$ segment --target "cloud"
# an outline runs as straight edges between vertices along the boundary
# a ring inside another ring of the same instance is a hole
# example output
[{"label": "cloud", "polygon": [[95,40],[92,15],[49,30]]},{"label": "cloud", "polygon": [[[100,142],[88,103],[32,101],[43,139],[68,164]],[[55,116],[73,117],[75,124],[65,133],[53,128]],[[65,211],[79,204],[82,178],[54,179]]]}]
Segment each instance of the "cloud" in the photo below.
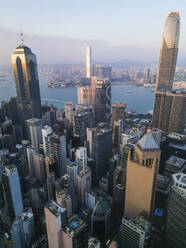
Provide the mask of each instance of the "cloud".
[{"label": "cloud", "polygon": [[[92,46],[93,54],[93,60],[97,62],[97,63],[101,62],[110,63],[119,61],[123,60],[136,61],[141,61],[146,63],[151,62],[157,61],[159,54],[159,48],[157,49],[143,48],[135,46],[110,46],[108,42],[104,41],[94,40],[88,40],[76,38],[63,37],[59,36],[46,36],[36,35],[24,34],[24,43],[29,46],[32,50],[37,56],[38,64],[68,64],[85,63],[85,48],[88,44]],[[0,26],[1,41],[0,52],[0,65],[11,65],[11,58],[10,56],[13,51],[15,47],[19,45],[19,34],[13,31],[2,26]]]}]

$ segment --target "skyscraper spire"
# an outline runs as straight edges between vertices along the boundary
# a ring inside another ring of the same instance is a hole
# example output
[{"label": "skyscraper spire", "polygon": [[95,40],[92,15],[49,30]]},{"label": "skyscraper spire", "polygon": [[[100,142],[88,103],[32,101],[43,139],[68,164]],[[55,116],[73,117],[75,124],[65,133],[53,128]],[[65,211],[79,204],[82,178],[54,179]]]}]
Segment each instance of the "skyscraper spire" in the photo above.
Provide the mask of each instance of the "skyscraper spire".
[{"label": "skyscraper spire", "polygon": [[20,39],[22,45],[24,43],[23,32],[20,33]]}]

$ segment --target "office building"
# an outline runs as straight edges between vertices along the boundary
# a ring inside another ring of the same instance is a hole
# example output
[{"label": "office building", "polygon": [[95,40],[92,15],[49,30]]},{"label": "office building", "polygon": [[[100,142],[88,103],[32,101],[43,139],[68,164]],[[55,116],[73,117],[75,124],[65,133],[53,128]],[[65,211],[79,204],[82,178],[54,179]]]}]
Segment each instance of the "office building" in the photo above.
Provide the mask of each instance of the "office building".
[{"label": "office building", "polygon": [[78,170],[78,166],[76,162],[70,161],[68,158],[66,161],[67,173],[71,178],[72,181],[74,186],[77,186],[77,180]]},{"label": "office building", "polygon": [[12,225],[11,231],[11,235],[12,243],[13,248],[21,248],[30,247],[33,240],[35,236],[35,229],[34,216],[31,208],[27,209],[25,209],[21,214],[16,217]]},{"label": "office building", "polygon": [[93,76],[97,77],[98,78],[106,78],[110,80],[111,78],[112,71],[112,67],[110,66],[100,65],[96,64],[98,65],[94,65],[93,68]]},{"label": "office building", "polygon": [[94,121],[94,115],[93,111],[81,110],[76,110],[78,111],[74,111],[74,119],[73,132],[74,136],[79,138],[80,140],[81,145],[83,145],[83,144],[86,139],[86,128],[90,128],[93,127]]},{"label": "office building", "polygon": [[79,87],[77,88],[78,94],[78,104],[86,104],[91,105],[92,103],[92,88],[89,86],[85,86],[83,87]]},{"label": "office building", "polygon": [[78,147],[80,148],[76,149],[75,155],[75,159],[79,169],[81,170],[87,168],[87,149],[84,147]]},{"label": "office building", "polygon": [[107,79],[100,79],[93,77],[92,78],[92,103],[95,116],[95,119],[96,123],[103,122],[110,122],[111,120],[111,90],[110,81]]},{"label": "office building", "polygon": [[32,53],[31,49],[26,46],[25,46],[22,41],[21,44],[17,47],[12,55],[12,61],[15,80],[16,86],[17,98],[17,102],[19,118],[21,122],[22,125],[25,125],[25,121],[32,118],[41,118],[41,105],[40,92],[38,75],[37,66],[36,56]]},{"label": "office building", "polygon": [[169,194],[168,204],[167,211],[166,235],[166,243],[167,247],[172,248],[179,248],[186,247],[186,232],[185,228],[186,224],[186,213],[185,209],[186,203],[186,175],[182,173],[178,173],[173,175],[173,184],[171,190]]},{"label": "office building", "polygon": [[35,149],[38,153],[39,149],[39,147],[42,142],[42,124],[41,120],[36,118],[31,118],[33,119],[26,120],[29,131],[29,135],[31,143],[31,144]]},{"label": "office building", "polygon": [[150,237],[151,225],[142,215],[136,216],[130,213],[128,213],[124,218],[123,216],[122,221],[120,229],[120,247],[123,248],[128,248],[132,247],[139,248],[148,248],[150,244]]},{"label": "office building", "polygon": [[48,177],[51,173],[55,171],[56,165],[55,160],[52,156],[51,154],[50,156],[46,156],[45,159],[45,167],[46,177]]},{"label": "office building", "polygon": [[178,49],[179,38],[180,32],[180,20],[179,13],[177,12],[170,12],[167,17],[166,20],[163,33],[161,46],[160,53],[158,70],[157,77],[157,91],[164,92],[173,90],[172,89],[176,65]]},{"label": "office building", "polygon": [[160,155],[160,150],[152,135],[150,131],[142,137],[137,143],[134,147],[134,152],[131,158],[129,153],[129,158],[127,162],[126,185],[125,204],[125,214],[131,212],[136,215],[139,215],[141,211],[145,211],[145,212],[150,220],[154,209],[155,197],[159,165]]},{"label": "office building", "polygon": [[48,247],[51,248],[59,248],[63,247],[62,237],[61,233],[62,231],[62,227],[65,226],[66,222],[66,209],[62,207],[55,202],[54,201],[50,201],[45,207],[46,229],[47,228]]},{"label": "office building", "polygon": [[114,122],[120,120],[125,120],[126,110],[126,103],[113,103],[112,106],[112,126],[114,126]]},{"label": "office building", "polygon": [[56,202],[62,207],[66,209],[67,214],[67,218],[69,218],[72,214],[72,199],[71,195],[70,195],[66,192],[64,191],[66,190],[63,190],[59,189],[61,190],[56,190]]},{"label": "office building", "polygon": [[68,220],[68,221],[67,225],[63,228],[62,235],[62,247],[65,248],[79,248],[79,247],[83,248],[87,248],[88,246],[88,228],[86,223],[80,218],[76,215],[72,215]]},{"label": "office building", "polygon": [[109,160],[112,156],[112,130],[109,125],[105,125],[104,123],[99,123],[95,128],[89,129],[89,133],[90,141],[88,141],[89,143],[90,149],[88,150],[92,150],[92,155],[91,157],[95,160],[96,168],[96,178],[99,179],[103,176],[105,175],[108,170],[108,164]]},{"label": "office building", "polygon": [[36,151],[35,148],[31,146],[27,146],[26,148],[27,156],[27,160],[28,166],[27,170],[30,177],[35,177],[35,170],[34,163],[34,159],[33,157],[35,153],[36,155]]},{"label": "office building", "polygon": [[180,28],[180,18],[178,12],[170,12],[166,20],[164,28],[162,42],[160,52],[159,63],[157,75],[157,84],[155,98],[153,118],[153,126],[160,129],[165,132],[172,132],[183,133],[186,119],[186,109],[185,105],[186,101],[186,95],[182,93],[172,93],[172,90],[176,65],[178,49],[179,38]]},{"label": "office building", "polygon": [[90,46],[87,46],[86,49],[86,77],[90,79],[92,75],[92,50]]},{"label": "office building", "polygon": [[184,93],[159,92],[156,92],[153,119],[153,126],[157,128],[162,130],[162,131],[170,133],[171,132],[184,133],[184,129],[186,120],[186,94]]},{"label": "office building", "polygon": [[35,173],[35,177],[42,183],[44,183],[46,178],[45,164],[45,160],[43,155],[41,154],[35,153],[37,154],[33,154],[34,169]]},{"label": "office building", "polygon": [[66,151],[66,141],[65,136],[60,136],[54,133],[53,133],[50,138],[51,149],[52,155],[56,162],[56,166],[55,171],[57,176],[59,177],[63,176],[66,172],[66,156],[67,158]]},{"label": "office building", "polygon": [[77,178],[77,188],[78,192],[79,206],[83,206],[85,201],[85,190],[89,190],[91,187],[91,170],[88,168],[81,170],[78,175]]},{"label": "office building", "polygon": [[44,126],[42,129],[42,134],[43,148],[45,156],[51,154],[50,138],[50,136],[52,133],[52,128],[49,126]]},{"label": "office building", "polygon": [[15,165],[8,165],[5,167],[5,171],[2,175],[3,194],[4,194],[5,205],[8,211],[9,215],[12,221],[16,216],[18,216],[23,210],[23,205],[21,189],[20,182],[17,169]]}]

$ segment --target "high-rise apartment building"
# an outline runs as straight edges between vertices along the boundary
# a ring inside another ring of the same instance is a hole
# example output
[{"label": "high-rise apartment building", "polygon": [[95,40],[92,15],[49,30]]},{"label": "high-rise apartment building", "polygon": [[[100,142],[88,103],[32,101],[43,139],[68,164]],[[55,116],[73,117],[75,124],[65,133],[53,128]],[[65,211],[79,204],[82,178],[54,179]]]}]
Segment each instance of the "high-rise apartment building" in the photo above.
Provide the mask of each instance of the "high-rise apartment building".
[{"label": "high-rise apartment building", "polygon": [[42,142],[42,124],[41,120],[36,118],[31,118],[33,119],[30,119],[25,122],[27,122],[28,130],[29,128],[29,133],[31,144],[35,149],[38,153],[39,149],[39,146]]},{"label": "high-rise apartment building", "polygon": [[51,154],[50,138],[50,136],[52,133],[52,128],[49,126],[44,126],[42,129],[42,134],[43,146],[44,154],[47,155]]},{"label": "high-rise apartment building", "polygon": [[86,77],[90,79],[92,75],[92,50],[90,46],[87,46],[86,49]]},{"label": "high-rise apartment building", "polygon": [[78,94],[78,104],[86,104],[91,105],[92,103],[92,88],[89,86],[83,86],[85,87],[81,86],[83,87],[79,87],[77,88]]},{"label": "high-rise apartment building", "polygon": [[56,166],[55,171],[57,176],[59,177],[63,176],[66,172],[66,156],[67,158],[66,151],[66,141],[65,136],[60,136],[54,133],[53,133],[50,138],[51,148],[52,155],[56,162]]},{"label": "high-rise apartment building", "polygon": [[17,169],[15,165],[8,165],[5,167],[5,171],[2,175],[3,194],[4,194],[5,205],[8,211],[9,215],[12,220],[17,216],[23,211],[23,205],[21,189],[20,182]]},{"label": "high-rise apartment building", "polygon": [[93,77],[92,78],[92,103],[95,115],[95,119],[96,123],[103,122],[110,122],[111,120],[111,88],[110,83],[108,79],[100,79]]},{"label": "high-rise apartment building", "polygon": [[165,132],[174,132],[183,133],[186,119],[186,109],[185,105],[186,101],[186,95],[182,93],[173,93],[172,90],[176,65],[178,49],[179,38],[180,28],[180,18],[178,12],[170,12],[166,20],[164,28],[161,47],[160,52],[159,63],[157,75],[157,85],[156,89],[155,98],[153,118],[153,126],[160,129]]},{"label": "high-rise apartment building", "polygon": [[45,162],[44,156],[41,154],[36,153],[36,154],[33,155],[34,169],[35,173],[35,177],[42,183],[44,183],[46,178]]},{"label": "high-rise apartment building", "polygon": [[153,212],[155,200],[155,196],[157,180],[160,156],[160,150],[151,133],[149,133],[144,135],[137,143],[134,147],[133,156],[131,157],[129,153],[127,164],[126,179],[125,206],[125,214],[131,212],[136,215],[139,215],[141,211],[145,211],[145,212],[150,220]]},{"label": "high-rise apartment building", "polygon": [[41,105],[40,92],[38,75],[37,66],[36,56],[32,53],[31,49],[26,46],[22,43],[17,47],[12,55],[12,60],[13,68],[15,79],[17,95],[18,111],[21,123],[24,125],[26,120],[30,119],[31,118],[41,118]]},{"label": "high-rise apartment building", "polygon": [[168,203],[167,215],[166,232],[166,239],[167,247],[172,248],[179,248],[186,247],[186,229],[185,231],[186,223],[186,213],[185,209],[186,203],[186,174],[180,173],[173,175],[173,184],[170,193]]}]

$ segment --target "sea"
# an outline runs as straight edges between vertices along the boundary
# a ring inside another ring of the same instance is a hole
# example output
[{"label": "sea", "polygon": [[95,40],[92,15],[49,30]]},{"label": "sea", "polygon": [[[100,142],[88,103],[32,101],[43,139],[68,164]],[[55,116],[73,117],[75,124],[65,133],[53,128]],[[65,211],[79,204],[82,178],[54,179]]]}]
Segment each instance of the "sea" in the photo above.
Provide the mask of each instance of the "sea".
[{"label": "sea", "polygon": [[[124,85],[114,85],[111,87],[112,99],[112,103],[127,103],[127,111],[132,110],[136,110],[136,112],[144,114],[150,111],[152,111],[154,102],[154,93],[151,89],[151,87],[136,86],[131,84],[126,84]],[[63,109],[65,101],[71,101],[76,105],[78,100],[77,97],[77,88],[47,88],[47,81],[43,80],[40,82],[40,86],[41,100],[43,104],[46,103],[53,105],[59,109]],[[0,102],[9,100],[12,96],[16,96],[16,91],[14,82],[9,82],[0,82]]]}]

